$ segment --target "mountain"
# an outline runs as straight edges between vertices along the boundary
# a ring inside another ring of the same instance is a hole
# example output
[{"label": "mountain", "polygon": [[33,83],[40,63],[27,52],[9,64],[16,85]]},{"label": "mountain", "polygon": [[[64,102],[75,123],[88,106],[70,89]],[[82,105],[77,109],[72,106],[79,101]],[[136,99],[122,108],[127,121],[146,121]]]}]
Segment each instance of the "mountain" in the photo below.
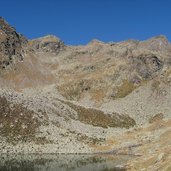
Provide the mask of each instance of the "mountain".
[{"label": "mountain", "polygon": [[71,46],[65,45],[63,41],[53,35],[49,35],[33,40],[29,40],[17,32],[15,28],[11,26],[0,16],[0,127],[0,153],[90,153],[99,152],[123,154],[130,154],[140,156],[135,160],[131,160],[128,164],[130,170],[139,170],[143,168],[147,170],[164,169],[170,166],[170,158],[168,153],[171,149],[170,141],[171,133],[171,45],[165,36],[161,35],[144,41],[130,40],[119,42],[113,42],[105,43],[98,40],[93,40],[86,45]]}]

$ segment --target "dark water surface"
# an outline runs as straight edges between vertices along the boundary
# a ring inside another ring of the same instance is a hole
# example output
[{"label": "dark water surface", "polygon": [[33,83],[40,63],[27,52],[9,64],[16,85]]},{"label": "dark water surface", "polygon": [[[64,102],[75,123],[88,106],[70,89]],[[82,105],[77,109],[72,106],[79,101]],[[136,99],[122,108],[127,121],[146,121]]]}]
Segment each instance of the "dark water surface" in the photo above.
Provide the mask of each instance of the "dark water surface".
[{"label": "dark water surface", "polygon": [[124,156],[102,155],[70,155],[72,154],[66,155],[59,155],[46,154],[42,155],[1,155],[0,158],[0,171],[125,171],[127,170],[123,167],[126,163],[129,158],[128,156]]}]

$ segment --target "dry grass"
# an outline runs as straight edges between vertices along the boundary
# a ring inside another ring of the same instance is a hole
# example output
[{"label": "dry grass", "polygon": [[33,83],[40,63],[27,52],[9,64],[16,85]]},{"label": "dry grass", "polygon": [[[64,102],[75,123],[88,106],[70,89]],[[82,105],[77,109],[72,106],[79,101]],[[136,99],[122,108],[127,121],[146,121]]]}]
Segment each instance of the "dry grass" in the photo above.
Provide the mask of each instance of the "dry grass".
[{"label": "dry grass", "polygon": [[103,101],[103,100],[106,96],[107,92],[107,86],[105,89],[103,86],[103,88],[91,91],[90,94],[91,92],[91,96],[92,100],[94,100],[95,101],[97,105],[101,105]]},{"label": "dry grass", "polygon": [[171,78],[170,80],[171,74],[171,69],[168,69],[165,74],[164,77],[163,82],[166,84],[170,84],[171,82]]},{"label": "dry grass", "polygon": [[29,141],[35,139],[35,133],[38,128],[40,124],[38,121],[38,119],[34,117],[34,113],[21,105],[17,104],[11,104],[11,103],[7,101],[5,97],[0,97],[0,123],[1,127],[0,128],[0,132],[1,136],[6,137],[9,142],[21,141],[26,142],[24,141]]},{"label": "dry grass", "polygon": [[57,87],[57,88],[63,96],[67,98],[69,100],[79,100],[82,94],[83,93],[88,91],[92,88],[91,87],[92,84],[90,80],[80,80],[78,81],[74,81],[66,83],[68,84],[64,84],[62,85]]},{"label": "dry grass", "polygon": [[159,92],[160,88],[160,84],[161,84],[159,80],[153,80],[153,82],[151,86],[152,87],[152,91],[154,92],[156,92],[154,91]]},{"label": "dry grass", "polygon": [[130,94],[131,92],[137,88],[137,86],[136,86],[132,83],[127,80],[124,80],[122,84],[120,84],[122,85],[117,87],[117,91],[115,97],[114,96],[115,99],[119,98],[123,98]]},{"label": "dry grass", "polygon": [[[82,122],[86,124],[90,124],[91,125],[105,128],[110,127],[128,128],[129,128],[135,125],[136,124],[134,120],[127,115],[120,115],[116,113],[111,114],[107,114],[100,110],[91,108],[84,108],[86,107],[76,105],[70,102],[62,102],[68,105],[74,110],[77,112],[78,117],[77,119]],[[75,119],[74,117],[73,119]]]},{"label": "dry grass", "polygon": [[163,119],[164,118],[164,114],[163,113],[159,113],[149,119],[149,123],[153,123]]}]

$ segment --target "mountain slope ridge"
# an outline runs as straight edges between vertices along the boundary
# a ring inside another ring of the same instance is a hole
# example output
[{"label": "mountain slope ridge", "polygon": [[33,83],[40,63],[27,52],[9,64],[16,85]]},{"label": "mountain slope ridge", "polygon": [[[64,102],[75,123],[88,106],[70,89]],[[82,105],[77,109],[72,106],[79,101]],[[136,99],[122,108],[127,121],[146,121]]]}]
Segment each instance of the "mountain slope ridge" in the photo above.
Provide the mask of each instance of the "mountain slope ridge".
[{"label": "mountain slope ridge", "polygon": [[[0,128],[0,153],[20,153],[83,153],[106,152],[106,149],[112,150],[116,148],[126,148],[125,144],[148,143],[145,139],[146,129],[153,127],[156,131],[153,137],[150,133],[149,141],[157,143],[163,149],[162,139],[160,139],[161,131],[157,127],[156,122],[163,123],[169,123],[171,118],[171,57],[171,45],[165,36],[160,36],[154,37],[145,41],[127,40],[126,41],[105,43],[98,40],[93,40],[86,45],[82,45],[74,46],[66,45],[58,38],[52,35],[47,36],[32,40],[28,40],[20,34],[2,18],[0,18],[0,51],[0,109],[1,113]],[[126,135],[135,133],[134,139],[127,140]],[[167,124],[162,130],[164,133],[171,129]],[[118,142],[124,140],[119,145],[114,143],[110,144],[109,140]],[[135,132],[140,129],[140,138]],[[167,155],[167,160],[170,160]]]}]

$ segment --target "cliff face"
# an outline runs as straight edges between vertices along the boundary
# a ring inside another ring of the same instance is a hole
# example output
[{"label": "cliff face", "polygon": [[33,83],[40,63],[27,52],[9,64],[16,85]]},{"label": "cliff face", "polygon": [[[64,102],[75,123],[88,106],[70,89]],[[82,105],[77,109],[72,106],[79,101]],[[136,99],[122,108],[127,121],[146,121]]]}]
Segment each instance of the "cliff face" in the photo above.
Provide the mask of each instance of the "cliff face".
[{"label": "cliff face", "polygon": [[[125,143],[133,144],[138,143],[147,143],[143,137],[147,133],[147,128],[141,129],[142,125],[150,126],[152,125],[153,129],[150,134],[154,131],[156,135],[147,137],[151,142],[155,141],[156,145],[163,147],[160,143],[160,136],[170,129],[169,123],[161,129],[157,128],[156,122],[163,123],[168,123],[171,116],[171,45],[165,36],[158,36],[145,41],[128,40],[116,43],[114,42],[106,43],[96,40],[94,40],[84,46],[67,46],[61,40],[54,36],[47,36],[32,40],[28,40],[20,34],[1,17],[0,22],[0,110],[1,119],[0,122],[0,147],[0,152],[49,152],[93,152],[111,150],[117,148],[126,148]],[[131,133],[131,137],[126,137],[128,128]],[[139,127],[141,135],[136,132]]]},{"label": "cliff face", "polygon": [[10,65],[10,64],[13,60],[14,57],[14,59],[16,58],[19,60],[23,60],[24,51],[23,47],[26,45],[27,41],[27,39],[20,34],[17,33],[15,29],[8,24],[1,16],[0,18],[0,66],[1,68],[5,68]]}]

